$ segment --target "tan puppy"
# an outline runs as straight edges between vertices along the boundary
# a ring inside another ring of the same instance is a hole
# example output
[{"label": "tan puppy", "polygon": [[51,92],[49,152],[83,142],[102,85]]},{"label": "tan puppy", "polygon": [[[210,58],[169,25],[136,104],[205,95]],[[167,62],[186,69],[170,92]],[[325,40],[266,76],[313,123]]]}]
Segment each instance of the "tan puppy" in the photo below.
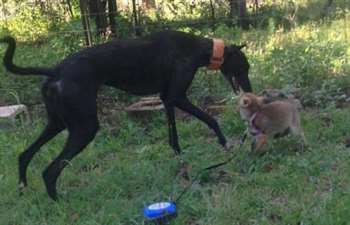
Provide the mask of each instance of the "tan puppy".
[{"label": "tan puppy", "polygon": [[303,130],[300,125],[300,121],[298,109],[301,104],[297,99],[278,100],[268,103],[264,103],[266,102],[264,97],[259,96],[249,93],[245,93],[240,97],[239,104],[239,110],[242,119],[248,122],[248,129],[250,133],[254,138],[254,141],[252,147],[253,150],[259,150],[267,141],[268,135],[276,138],[284,136],[290,133],[301,137],[304,145],[306,142]]}]

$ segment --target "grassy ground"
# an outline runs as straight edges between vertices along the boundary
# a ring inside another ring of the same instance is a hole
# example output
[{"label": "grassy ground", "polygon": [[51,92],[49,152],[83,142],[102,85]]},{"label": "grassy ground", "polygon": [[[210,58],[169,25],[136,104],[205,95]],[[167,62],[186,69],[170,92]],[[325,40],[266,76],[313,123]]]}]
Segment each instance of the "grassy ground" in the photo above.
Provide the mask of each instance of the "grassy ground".
[{"label": "grassy ground", "polygon": [[[23,196],[19,197],[17,189],[17,156],[39,133],[43,125],[43,121],[35,118],[35,125],[14,129],[9,128],[0,134],[0,194],[0,224],[143,224],[141,211],[144,205],[151,202],[167,199],[180,193],[185,184],[184,180],[176,176],[180,166],[167,144],[167,132],[164,115],[156,115],[148,119],[147,123],[130,120],[120,123],[117,128],[109,129],[105,127],[90,146],[66,168],[58,183],[61,201],[57,203],[52,202],[46,195],[40,173],[55,155],[61,150],[66,134],[62,134],[49,144],[35,157],[28,171],[30,185]],[[284,138],[270,145],[266,154],[259,156],[250,153],[248,143],[240,150],[232,150],[236,157],[230,165],[202,176],[199,182],[194,185],[184,197],[179,206],[179,216],[172,224],[323,224],[347,224],[350,218],[349,196],[350,186],[350,151],[344,147],[343,142],[350,129],[350,109],[337,109],[332,108],[319,111],[303,112],[303,122],[310,149],[305,152],[298,151],[299,146],[294,139]],[[227,158],[231,154],[223,152],[212,133],[201,123],[196,120],[186,119],[178,122],[181,144],[185,153],[182,158],[191,166],[190,175],[194,175],[199,169]],[[220,119],[224,133],[229,137],[237,136],[245,129],[230,105]],[[127,116],[121,112],[116,120],[125,121]]]},{"label": "grassy ground", "polygon": [[[199,34],[225,38],[227,42],[247,42],[249,47],[245,49],[251,65],[251,76],[255,90],[274,87],[292,90],[297,89],[302,102],[308,106],[302,113],[303,124],[310,147],[305,153],[298,150],[297,140],[286,138],[270,143],[266,154],[260,156],[249,153],[249,142],[240,150],[233,149],[234,159],[229,165],[203,175],[184,197],[179,206],[179,216],[172,224],[206,225],[295,224],[336,225],[349,224],[350,218],[350,149],[345,148],[344,141],[350,134],[350,109],[346,106],[350,100],[350,60],[349,23],[345,16],[337,14],[331,21],[309,21],[289,30],[270,25],[263,30],[251,30],[246,32],[220,25],[215,32],[205,31]],[[175,157],[169,146],[165,115],[160,113],[141,121],[131,119],[123,112],[112,112],[112,108],[121,108],[120,102],[133,100],[118,92],[112,94],[108,91],[100,97],[113,96],[101,111],[102,127],[95,140],[65,169],[58,182],[61,201],[55,204],[46,195],[41,175],[46,166],[62,149],[67,133],[62,133],[42,149],[33,160],[28,169],[29,186],[23,196],[19,197],[17,189],[17,157],[40,133],[45,123],[45,115],[41,106],[31,110],[34,123],[13,128],[0,125],[0,224],[8,225],[107,224],[143,224],[142,209],[144,205],[151,202],[165,200],[178,195],[186,185],[186,180],[176,176],[180,168],[179,160]],[[187,118],[178,120],[180,143],[184,152],[183,158],[190,166],[191,177],[204,167],[226,159],[232,154],[223,152],[212,132],[199,121]],[[226,137],[238,137],[245,128],[234,109],[234,102],[227,85],[222,77],[200,70],[189,92],[192,98],[198,105],[203,97],[210,95],[229,99],[225,112],[219,116],[219,122]],[[61,58],[79,48],[80,41],[67,37],[59,37],[37,45],[20,44],[15,59],[19,65],[53,65]],[[0,66],[0,104],[15,102],[12,94],[18,95],[23,102],[29,105],[40,103],[39,82],[41,78],[10,76]],[[0,56],[5,51],[1,47]]]}]

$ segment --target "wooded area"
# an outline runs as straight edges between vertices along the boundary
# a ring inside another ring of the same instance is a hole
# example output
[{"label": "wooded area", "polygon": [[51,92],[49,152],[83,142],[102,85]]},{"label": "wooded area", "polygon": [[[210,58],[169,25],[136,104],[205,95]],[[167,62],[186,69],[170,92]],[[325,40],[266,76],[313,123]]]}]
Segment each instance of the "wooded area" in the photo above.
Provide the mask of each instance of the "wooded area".
[{"label": "wooded area", "polygon": [[[216,24],[225,23],[230,26],[238,26],[244,29],[251,27],[261,26],[270,15],[285,26],[291,25],[296,18],[297,8],[294,2],[253,0],[200,0],[196,1],[190,0],[78,0],[27,0],[23,1],[9,0],[2,0],[0,16],[0,20],[5,24],[13,19],[18,13],[42,17],[49,19],[46,23],[55,24],[65,21],[74,20],[80,17],[82,24],[82,31],[85,31],[86,40],[86,44],[91,44],[92,40],[91,33],[106,37],[118,37],[118,33],[127,30],[131,30],[134,35],[139,36],[144,32],[152,30],[152,27],[164,27],[179,28],[188,25],[195,27],[203,27],[210,26],[214,29]],[[322,17],[326,17],[333,4],[333,0],[327,0],[319,8],[318,14]],[[281,14],[280,10],[284,10],[285,14]]]}]

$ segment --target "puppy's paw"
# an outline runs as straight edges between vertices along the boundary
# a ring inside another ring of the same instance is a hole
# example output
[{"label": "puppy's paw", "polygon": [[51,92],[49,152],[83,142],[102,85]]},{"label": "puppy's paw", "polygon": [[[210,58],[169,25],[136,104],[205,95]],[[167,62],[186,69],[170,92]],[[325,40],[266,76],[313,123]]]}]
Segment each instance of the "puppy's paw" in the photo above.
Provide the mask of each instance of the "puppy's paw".
[{"label": "puppy's paw", "polygon": [[306,152],[310,150],[311,150],[311,148],[309,144],[304,142],[301,142],[300,144],[300,148],[301,152]]},{"label": "puppy's paw", "polygon": [[258,134],[260,135],[255,136],[251,146],[251,150],[255,152],[261,152],[262,147],[267,143],[267,136],[263,134]]}]

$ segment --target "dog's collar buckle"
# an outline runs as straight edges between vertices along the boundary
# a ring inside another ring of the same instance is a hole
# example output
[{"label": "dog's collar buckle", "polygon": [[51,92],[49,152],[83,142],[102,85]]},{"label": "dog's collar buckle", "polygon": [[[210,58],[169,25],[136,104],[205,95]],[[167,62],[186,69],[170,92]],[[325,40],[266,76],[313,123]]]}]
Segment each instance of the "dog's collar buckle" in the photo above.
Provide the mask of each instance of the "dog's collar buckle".
[{"label": "dog's collar buckle", "polygon": [[210,59],[210,64],[208,65],[208,69],[213,70],[219,70],[224,61],[224,46],[225,48],[224,41],[221,39],[215,39],[214,37],[213,42],[213,46],[212,55]]}]

